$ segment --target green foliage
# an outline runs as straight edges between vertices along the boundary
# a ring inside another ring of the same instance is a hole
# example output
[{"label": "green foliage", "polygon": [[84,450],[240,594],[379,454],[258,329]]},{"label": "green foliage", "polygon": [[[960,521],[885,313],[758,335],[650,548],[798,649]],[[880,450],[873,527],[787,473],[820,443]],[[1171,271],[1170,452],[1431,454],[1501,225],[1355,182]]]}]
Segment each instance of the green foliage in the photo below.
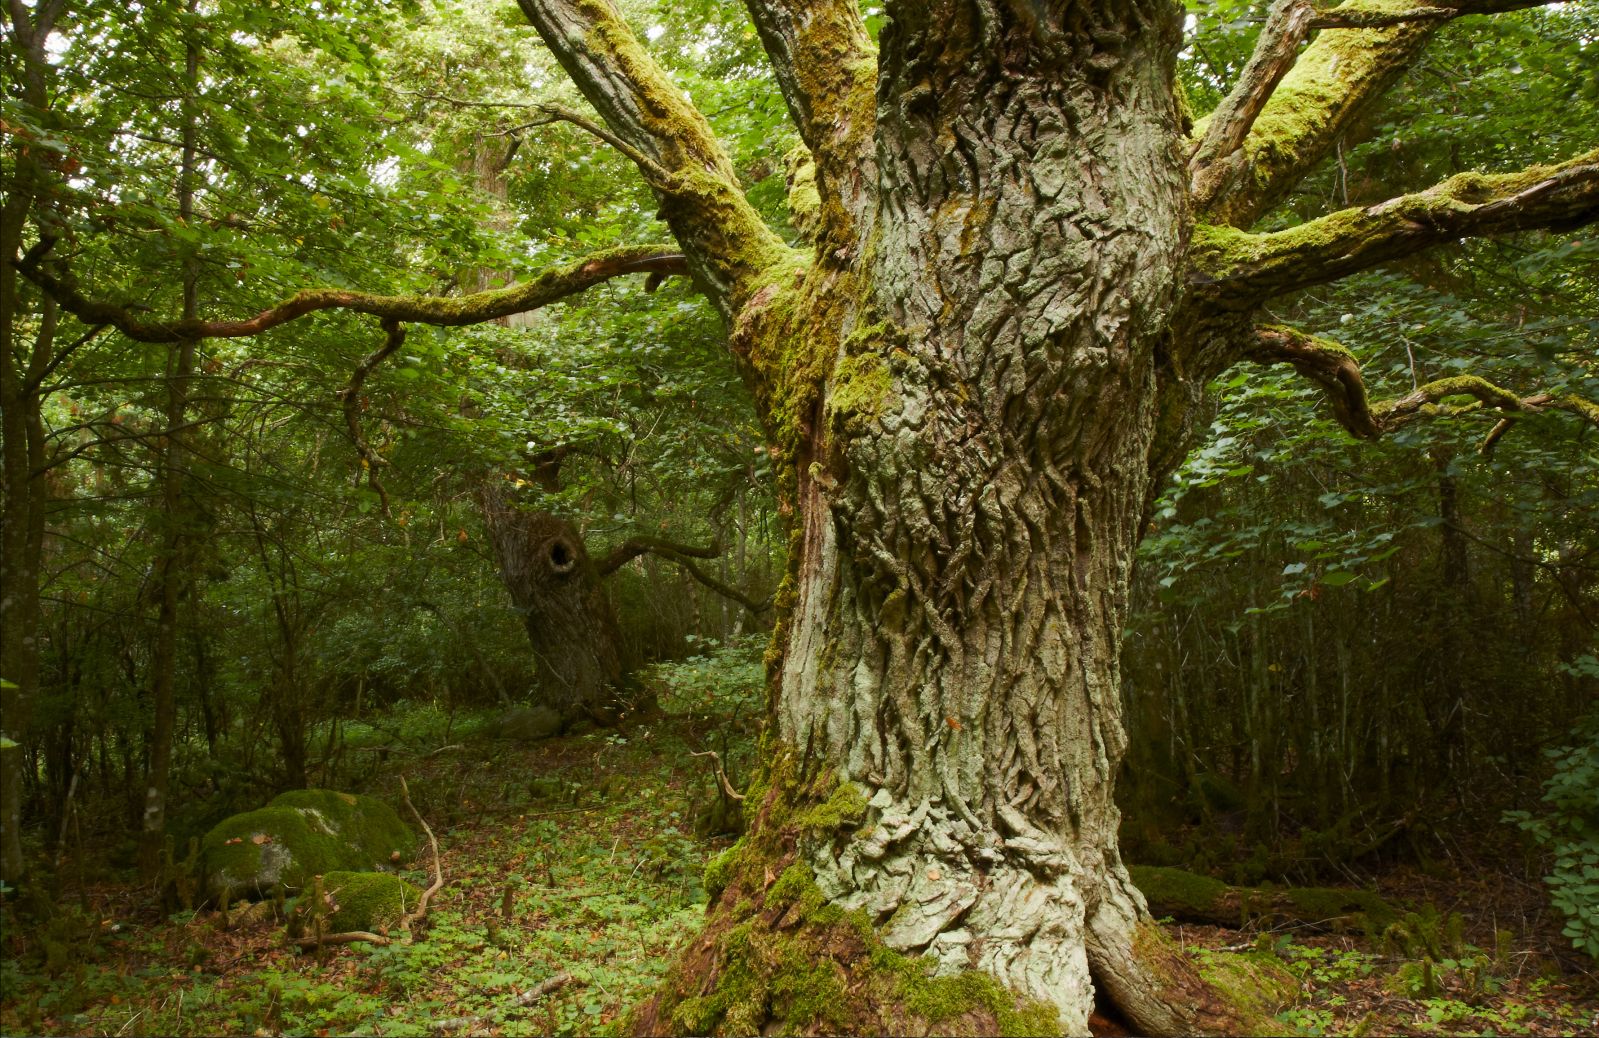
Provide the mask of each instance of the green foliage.
[{"label": "green foliage", "polygon": [[[1506,820],[1515,822],[1552,854],[1552,868],[1544,881],[1549,885],[1551,904],[1567,919],[1563,931],[1575,948],[1599,960],[1599,715],[1592,714],[1575,730],[1576,742],[1546,751],[1554,770],[1544,785],[1543,809],[1536,814],[1524,811],[1506,812]],[[1570,667],[1590,678],[1599,677],[1599,665],[1592,656],[1581,657]]]}]

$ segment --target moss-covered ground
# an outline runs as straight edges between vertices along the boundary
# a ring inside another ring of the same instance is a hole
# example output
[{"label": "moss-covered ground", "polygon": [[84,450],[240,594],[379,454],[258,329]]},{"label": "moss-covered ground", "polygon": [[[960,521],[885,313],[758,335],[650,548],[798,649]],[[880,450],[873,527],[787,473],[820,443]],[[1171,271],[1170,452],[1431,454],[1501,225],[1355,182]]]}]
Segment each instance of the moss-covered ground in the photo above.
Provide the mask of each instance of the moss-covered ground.
[{"label": "moss-covered ground", "polygon": [[[428,756],[398,746],[362,790],[398,805],[401,773],[439,837],[447,881],[415,943],[376,947],[356,943],[303,954],[290,946],[269,902],[232,926],[215,910],[164,913],[153,893],[117,875],[68,863],[48,922],[24,916],[18,903],[0,905],[0,1034],[430,1034],[448,1018],[481,1017],[471,1032],[510,1035],[619,1033],[629,1010],[655,990],[704,917],[706,864],[733,845],[729,836],[696,836],[693,821],[713,803],[709,760],[688,752],[713,747],[730,759],[735,783],[747,780],[760,698],[758,651],[736,667],[748,690],[713,665],[679,667],[662,691],[667,715],[626,727],[526,745],[488,739],[492,724],[457,726],[445,742],[462,748]],[[1378,890],[1407,913],[1381,936],[1319,932],[1261,924],[1248,929],[1172,923],[1166,932],[1205,969],[1214,956],[1245,954],[1279,962],[1298,982],[1282,1028],[1313,1034],[1567,1034],[1599,1031],[1599,995],[1593,977],[1555,959],[1541,917],[1509,914],[1507,904],[1538,904],[1535,887],[1518,901],[1490,898],[1490,879],[1376,877]],[[1024,1030],[1030,1021],[1002,1017],[1000,991],[970,977],[929,984],[912,961],[883,961],[912,1009],[956,1032],[985,1021]],[[807,969],[779,969],[782,946],[751,948],[746,975],[764,1005],[815,1018],[815,1030],[827,1030],[841,981],[814,958]],[[818,914],[802,870],[775,877],[748,917]],[[678,1029],[721,1012],[720,1026],[737,1029],[736,1013],[758,1001],[728,990],[723,1005],[678,1006]],[[543,999],[520,1007],[516,995],[564,971],[574,979]],[[736,853],[708,871],[714,886],[736,879]],[[425,887],[425,849],[405,876]],[[849,810],[847,788],[832,806]]]}]

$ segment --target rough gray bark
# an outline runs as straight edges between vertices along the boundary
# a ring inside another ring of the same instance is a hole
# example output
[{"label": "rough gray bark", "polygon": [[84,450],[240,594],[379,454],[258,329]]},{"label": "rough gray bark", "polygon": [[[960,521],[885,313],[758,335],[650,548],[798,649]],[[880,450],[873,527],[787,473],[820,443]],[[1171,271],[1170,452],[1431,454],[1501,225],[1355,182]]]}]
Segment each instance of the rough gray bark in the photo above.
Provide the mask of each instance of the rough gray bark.
[{"label": "rough gray bark", "polygon": [[1096,976],[1129,998],[1140,977],[1131,948],[1143,905],[1118,858],[1113,783],[1123,750],[1117,663],[1128,581],[1152,474],[1157,369],[1186,243],[1185,187],[1171,83],[1178,28],[1170,10],[1065,26],[985,23],[974,7],[902,5],[883,41],[879,126],[880,193],[871,248],[870,317],[886,325],[883,368],[826,387],[814,466],[800,475],[803,524],[798,592],[778,697],[779,734],[863,788],[873,808],[859,838],[822,842],[809,850],[820,888],[836,905],[867,910],[892,948],[936,955],[945,969],[981,968],[1028,997],[1056,1004],[1068,1033],[1086,1030]]}]

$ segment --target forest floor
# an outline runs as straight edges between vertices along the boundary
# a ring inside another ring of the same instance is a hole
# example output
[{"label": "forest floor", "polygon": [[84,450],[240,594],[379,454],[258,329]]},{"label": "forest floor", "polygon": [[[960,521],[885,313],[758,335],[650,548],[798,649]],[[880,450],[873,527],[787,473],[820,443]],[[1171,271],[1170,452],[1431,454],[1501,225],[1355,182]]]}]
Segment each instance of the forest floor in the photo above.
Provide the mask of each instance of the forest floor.
[{"label": "forest floor", "polygon": [[[675,949],[696,930],[705,906],[700,868],[728,839],[697,839],[692,820],[714,795],[710,759],[690,757],[731,728],[740,733],[731,757],[747,761],[754,710],[720,714],[715,695],[701,703],[691,685],[677,688],[668,714],[651,722],[524,746],[481,738],[407,761],[397,755],[366,787],[399,803],[398,776],[405,773],[417,807],[438,832],[446,885],[435,899],[420,940],[380,947],[358,944],[301,953],[285,943],[282,927],[269,919],[230,928],[215,910],[164,914],[151,890],[109,881],[64,890],[53,933],[72,943],[70,955],[44,962],[38,932],[12,925],[3,939],[0,1034],[184,1035],[355,1034],[590,1034],[607,1032],[660,979]],[[1403,870],[1375,878],[1378,889],[1394,903],[1433,905],[1434,918],[1458,911],[1466,924],[1449,956],[1427,966],[1353,937],[1171,925],[1175,937],[1198,959],[1218,949],[1251,949],[1276,956],[1300,981],[1300,995],[1279,1015],[1286,1034],[1563,1034],[1599,1032],[1599,980],[1551,954],[1553,928],[1535,907],[1527,916],[1528,893],[1462,868],[1448,875]],[[426,884],[425,853],[411,877]],[[1492,936],[1508,924],[1513,941]]]}]

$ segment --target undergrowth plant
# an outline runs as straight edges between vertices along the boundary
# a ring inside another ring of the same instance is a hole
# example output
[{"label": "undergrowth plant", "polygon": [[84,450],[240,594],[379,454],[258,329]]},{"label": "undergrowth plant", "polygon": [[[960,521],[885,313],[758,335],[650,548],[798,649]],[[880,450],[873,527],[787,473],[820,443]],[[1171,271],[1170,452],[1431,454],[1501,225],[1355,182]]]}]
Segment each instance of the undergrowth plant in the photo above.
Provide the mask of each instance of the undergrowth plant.
[{"label": "undergrowth plant", "polygon": [[[1574,947],[1599,961],[1599,711],[1593,711],[1576,727],[1574,742],[1545,752],[1555,762],[1553,773],[1544,785],[1544,811],[1536,815],[1526,811],[1506,812],[1505,819],[1516,823],[1553,854],[1553,867],[1545,877],[1553,907],[1567,919],[1562,933],[1571,940]],[[1566,666],[1575,677],[1599,678],[1599,660],[1589,654]]]}]

